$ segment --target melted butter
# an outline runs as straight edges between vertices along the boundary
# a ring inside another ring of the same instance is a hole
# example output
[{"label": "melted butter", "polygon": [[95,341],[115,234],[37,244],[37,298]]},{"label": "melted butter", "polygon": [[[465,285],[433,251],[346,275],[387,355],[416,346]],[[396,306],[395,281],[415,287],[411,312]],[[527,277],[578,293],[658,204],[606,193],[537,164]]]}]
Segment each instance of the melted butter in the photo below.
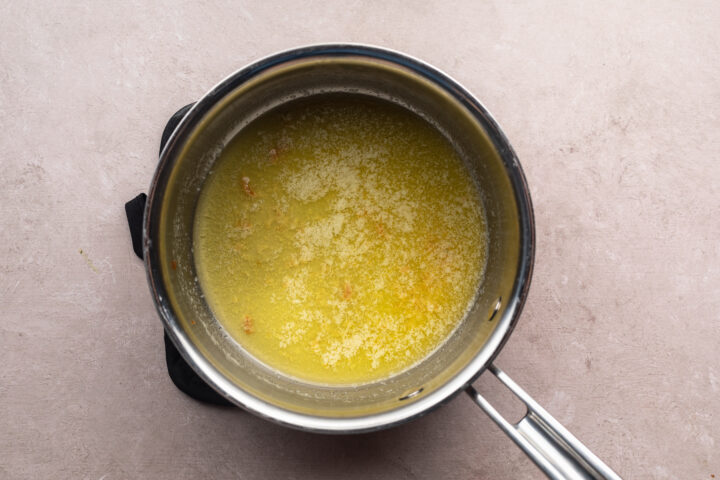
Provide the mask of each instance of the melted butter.
[{"label": "melted butter", "polygon": [[459,157],[444,137],[416,115],[385,102],[335,97],[298,102],[268,113],[242,130],[225,149],[202,190],[195,221],[194,248],[198,277],[211,309],[223,326],[249,353],[275,369],[304,380],[329,384],[361,383],[377,380],[403,370],[420,361],[443,342],[463,318],[482,279],[486,253],[486,225],[479,194]]}]

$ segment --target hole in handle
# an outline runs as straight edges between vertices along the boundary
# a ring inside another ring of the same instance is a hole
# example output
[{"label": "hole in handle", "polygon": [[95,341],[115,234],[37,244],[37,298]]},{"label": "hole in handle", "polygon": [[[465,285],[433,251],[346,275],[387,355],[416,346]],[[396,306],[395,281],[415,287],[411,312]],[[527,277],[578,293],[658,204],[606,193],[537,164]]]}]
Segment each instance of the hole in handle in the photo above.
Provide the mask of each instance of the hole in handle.
[{"label": "hole in handle", "polygon": [[518,397],[513,394],[511,390],[498,379],[490,371],[486,371],[474,382],[474,386],[497,411],[511,424],[515,424],[524,418],[527,413],[527,407]]}]

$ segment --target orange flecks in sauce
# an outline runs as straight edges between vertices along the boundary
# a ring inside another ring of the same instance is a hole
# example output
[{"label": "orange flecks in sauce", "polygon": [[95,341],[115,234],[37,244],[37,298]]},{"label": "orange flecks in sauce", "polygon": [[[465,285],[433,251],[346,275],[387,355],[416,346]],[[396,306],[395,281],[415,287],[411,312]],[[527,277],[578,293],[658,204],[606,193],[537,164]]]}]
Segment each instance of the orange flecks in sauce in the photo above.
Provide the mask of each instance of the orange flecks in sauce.
[{"label": "orange flecks in sauce", "polygon": [[243,329],[245,333],[249,334],[253,333],[254,329],[253,319],[249,315],[245,315],[243,322]]},{"label": "orange flecks in sauce", "polygon": [[333,98],[292,104],[264,115],[246,127],[225,148],[203,188],[195,219],[194,246],[198,277],[211,309],[224,328],[251,354],[281,372],[306,380],[330,384],[362,383],[381,379],[410,367],[441,345],[463,318],[482,279],[486,250],[486,226],[479,194],[464,165],[447,140],[423,120],[404,109],[382,102]]},{"label": "orange flecks in sauce", "polygon": [[348,300],[352,297],[353,292],[352,290],[352,286],[349,282],[345,281],[343,285],[343,291],[342,295],[343,299]]},{"label": "orange flecks in sauce", "polygon": [[249,177],[243,176],[241,179],[243,191],[244,191],[247,196],[253,197],[255,196],[255,192],[253,190],[250,186],[250,181]]}]

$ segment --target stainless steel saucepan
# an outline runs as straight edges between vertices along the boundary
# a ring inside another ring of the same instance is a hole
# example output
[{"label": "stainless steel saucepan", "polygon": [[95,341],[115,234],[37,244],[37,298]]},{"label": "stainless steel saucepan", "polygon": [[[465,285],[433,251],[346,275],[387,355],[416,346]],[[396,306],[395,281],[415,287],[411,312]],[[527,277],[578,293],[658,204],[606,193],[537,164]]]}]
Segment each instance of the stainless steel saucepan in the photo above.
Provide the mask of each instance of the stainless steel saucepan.
[{"label": "stainless steel saucepan", "polygon": [[[394,426],[426,414],[464,390],[532,459],[550,478],[620,478],[595,456],[492,363],[517,323],[529,288],[534,258],[534,219],[528,187],[516,155],[495,120],[469,92],[445,74],[423,62],[393,51],[361,45],[317,45],[283,52],[261,60],[230,75],[199,100],[178,125],[164,149],[149,191],[143,226],[143,249],[150,289],[167,332],[187,362],[212,387],[233,403],[266,419],[297,429],[326,433],[368,432]],[[192,243],[193,218],[203,182],[225,144],[254,119],[287,101],[329,92],[367,95],[400,104],[429,121],[454,145],[481,188],[490,237],[486,274],[473,308],[444,345],[416,366],[385,380],[357,386],[319,386],[288,377],[259,363],[228,336],[210,311],[195,273]],[[527,406],[527,414],[517,424],[510,424],[470,384],[488,369]]]}]

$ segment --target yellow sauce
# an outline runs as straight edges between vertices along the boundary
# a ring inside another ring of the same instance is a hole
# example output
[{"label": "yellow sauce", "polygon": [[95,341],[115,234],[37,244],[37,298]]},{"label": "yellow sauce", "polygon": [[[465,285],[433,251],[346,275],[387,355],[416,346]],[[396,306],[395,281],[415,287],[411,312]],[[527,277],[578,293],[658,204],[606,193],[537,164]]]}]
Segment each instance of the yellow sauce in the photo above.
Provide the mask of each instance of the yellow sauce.
[{"label": "yellow sauce", "polygon": [[410,112],[388,103],[360,98],[327,97],[290,104],[263,116],[241,131],[224,150],[202,190],[194,225],[194,252],[199,281],[214,314],[231,336],[260,361],[282,372],[304,380],[328,384],[362,383],[381,379],[412,366],[440,346],[464,316],[482,279],[486,254],[486,222],[476,187],[450,143],[425,121]]}]

